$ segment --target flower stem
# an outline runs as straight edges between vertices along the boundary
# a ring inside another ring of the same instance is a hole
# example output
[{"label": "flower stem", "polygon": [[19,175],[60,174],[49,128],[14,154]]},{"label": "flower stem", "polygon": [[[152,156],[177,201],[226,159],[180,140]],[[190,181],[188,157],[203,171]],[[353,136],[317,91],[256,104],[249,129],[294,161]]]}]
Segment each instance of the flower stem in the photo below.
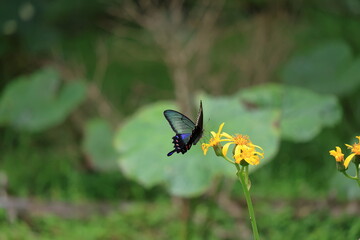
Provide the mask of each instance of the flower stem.
[{"label": "flower stem", "polygon": [[356,164],[356,174],[357,182],[360,188],[360,164]]},{"label": "flower stem", "polygon": [[249,178],[248,177],[248,173],[247,168],[243,167],[240,168],[239,164],[235,164],[235,165],[237,169],[237,175],[241,183],[245,197],[247,204],[250,217],[250,221],[252,226],[253,235],[255,240],[260,240],[256,222],[254,211],[252,203],[248,186],[247,182],[249,181],[245,179]]},{"label": "flower stem", "polygon": [[229,162],[229,163],[237,165],[235,163],[235,162],[230,159],[226,156],[222,156],[223,158]]}]

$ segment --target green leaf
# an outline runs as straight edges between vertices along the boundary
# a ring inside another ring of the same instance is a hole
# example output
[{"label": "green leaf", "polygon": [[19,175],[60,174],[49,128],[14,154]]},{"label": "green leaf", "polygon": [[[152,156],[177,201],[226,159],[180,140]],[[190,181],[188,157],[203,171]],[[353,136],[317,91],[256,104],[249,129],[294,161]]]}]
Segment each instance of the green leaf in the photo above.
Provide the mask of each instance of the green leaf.
[{"label": "green leaf", "polygon": [[289,84],[307,88],[320,93],[331,93],[339,95],[347,94],[355,88],[359,86],[360,82],[359,67],[359,59],[355,60],[347,43],[342,41],[331,41],[312,48],[306,52],[295,56],[285,65],[282,73],[282,77],[285,82]]},{"label": "green leaf", "polygon": [[155,104],[147,106],[141,109],[121,127],[115,136],[115,146],[120,154],[120,165],[123,171],[128,177],[136,180],[145,186],[149,187],[163,182],[166,177],[166,172],[173,160],[165,155],[171,148],[170,141],[172,133],[170,132],[163,116],[163,111],[169,108],[173,110],[174,106],[168,102],[160,102]]},{"label": "green leaf", "polygon": [[226,175],[235,178],[236,168],[223,159],[215,156],[211,149],[205,157],[201,151],[200,142],[209,140],[209,130],[217,131],[220,124],[226,122],[223,131],[233,134],[237,133],[248,134],[254,143],[264,148],[266,156],[263,163],[268,161],[275,155],[278,148],[279,136],[274,123],[278,120],[278,114],[272,110],[266,109],[250,110],[245,108],[241,103],[238,96],[226,98],[214,98],[202,95],[204,111],[205,132],[202,140],[185,154],[175,154],[169,158],[165,155],[174,148],[171,139],[174,134],[163,115],[163,111],[167,109],[177,109],[174,105],[168,102],[160,102],[142,108],[120,128],[115,137],[115,144],[120,154],[119,162],[122,169],[127,176],[137,181],[146,187],[150,187],[159,184],[165,184],[171,194],[189,197],[201,194],[209,188],[214,178],[220,175]]},{"label": "green leaf", "polygon": [[0,124],[5,125],[9,125],[19,130],[33,132],[41,131],[54,126],[62,122],[70,113],[85,97],[86,86],[81,82],[73,82],[65,85],[63,89],[60,89],[60,78],[57,71],[51,68],[47,68],[34,73],[29,76],[22,76],[12,81],[6,88],[0,99]]},{"label": "green leaf", "polygon": [[341,74],[339,80],[337,82],[342,83],[340,89],[338,89],[338,94],[344,95],[349,93],[355,90],[359,87],[360,81],[360,58],[357,58],[356,60],[352,62],[348,68]]},{"label": "green leaf", "polygon": [[284,98],[282,110],[283,117],[281,123],[282,135],[285,139],[304,142],[310,140],[320,133],[322,128],[331,126],[340,121],[342,115],[341,108],[336,97],[332,95],[328,95],[318,94],[305,89],[293,87],[294,88],[286,88],[284,94]]},{"label": "green leaf", "polygon": [[90,158],[95,167],[99,169],[104,171],[115,170],[117,169],[117,159],[118,155],[114,147],[113,142],[113,131],[110,126],[108,122],[103,119],[94,119],[87,122],[85,128],[85,135],[83,145],[83,150]]},{"label": "green leaf", "polygon": [[277,109],[281,116],[280,123],[282,138],[298,142],[303,142],[308,141],[315,137],[324,127],[332,126],[340,121],[342,114],[341,108],[336,97],[332,95],[324,94],[319,94],[303,88],[277,85],[275,84],[270,84],[256,87],[241,94],[243,100],[257,106],[267,107],[271,109]]}]

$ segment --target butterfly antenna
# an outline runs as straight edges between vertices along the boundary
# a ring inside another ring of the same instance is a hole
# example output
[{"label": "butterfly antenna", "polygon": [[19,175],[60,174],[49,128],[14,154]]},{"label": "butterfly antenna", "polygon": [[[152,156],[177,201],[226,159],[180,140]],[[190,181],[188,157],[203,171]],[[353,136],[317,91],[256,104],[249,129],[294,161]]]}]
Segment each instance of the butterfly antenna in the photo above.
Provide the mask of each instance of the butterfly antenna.
[{"label": "butterfly antenna", "polygon": [[207,125],[210,120],[210,117],[209,117],[206,123]]}]

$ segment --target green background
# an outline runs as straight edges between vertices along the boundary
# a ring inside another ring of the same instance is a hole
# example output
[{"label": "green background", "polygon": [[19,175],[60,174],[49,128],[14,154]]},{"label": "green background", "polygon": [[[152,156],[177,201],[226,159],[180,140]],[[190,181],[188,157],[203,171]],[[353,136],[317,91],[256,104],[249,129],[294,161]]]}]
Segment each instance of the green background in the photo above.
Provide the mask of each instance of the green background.
[{"label": "green background", "polygon": [[[348,154],[344,144],[353,144],[360,133],[360,30],[360,2],[356,0],[337,1],[333,0],[298,1],[294,0],[155,1],[45,0],[23,1],[17,0],[0,2],[0,239],[253,239],[245,201],[236,174],[235,167],[215,155],[211,148],[205,157],[199,145],[210,140],[210,131],[216,131],[221,123],[225,122],[224,131],[230,134],[244,134],[264,149],[265,157],[258,166],[250,166],[251,191],[261,239],[360,239],[360,192],[356,182],[346,178],[336,170],[336,164],[329,151],[339,146]],[[173,147],[171,138],[174,134],[163,115],[165,109],[179,110],[194,120],[200,99],[203,103],[205,132],[202,139],[185,154],[166,155]],[[354,173],[352,164],[348,172]]]}]

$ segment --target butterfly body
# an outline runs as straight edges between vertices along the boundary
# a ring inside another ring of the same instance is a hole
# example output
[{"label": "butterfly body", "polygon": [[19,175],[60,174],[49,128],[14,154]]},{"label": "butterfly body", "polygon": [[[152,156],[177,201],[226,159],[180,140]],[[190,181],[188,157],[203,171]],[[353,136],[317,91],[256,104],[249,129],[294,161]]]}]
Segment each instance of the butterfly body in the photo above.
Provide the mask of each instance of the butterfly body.
[{"label": "butterfly body", "polygon": [[171,127],[176,134],[173,138],[174,150],[170,151],[166,156],[171,156],[174,152],[184,154],[190,149],[192,145],[196,145],[202,136],[203,130],[203,117],[202,104],[200,101],[200,107],[196,124],[187,117],[181,113],[173,110],[168,110],[164,111],[164,116],[168,121]]}]

